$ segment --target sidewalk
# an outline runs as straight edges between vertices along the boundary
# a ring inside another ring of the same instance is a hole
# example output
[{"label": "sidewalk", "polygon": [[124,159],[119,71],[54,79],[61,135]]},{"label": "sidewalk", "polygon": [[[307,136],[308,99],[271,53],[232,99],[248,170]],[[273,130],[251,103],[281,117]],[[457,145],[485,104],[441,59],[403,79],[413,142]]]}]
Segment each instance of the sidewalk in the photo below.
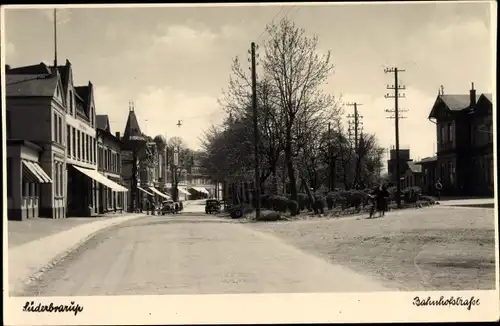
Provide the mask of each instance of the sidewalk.
[{"label": "sidewalk", "polygon": [[38,218],[30,219],[22,221],[8,221],[8,248],[10,249],[44,237],[68,230],[78,226],[106,219],[115,218],[132,214],[129,213],[123,213],[125,214],[114,215],[112,214],[99,217],[70,217],[62,219]]},{"label": "sidewalk", "polygon": [[[40,238],[11,247],[9,243],[8,261],[9,292],[12,293],[21,288],[37,273],[41,272],[63,258],[97,232],[105,228],[144,216],[144,214],[126,214],[118,217],[90,218],[83,218],[87,221],[70,221],[66,223],[61,222],[59,228],[53,228],[51,233],[47,227],[45,235]],[[42,225],[51,221],[57,223],[61,220],[48,220],[47,222],[41,221],[35,221],[32,225],[39,223]],[[11,225],[9,223],[9,234]],[[39,232],[38,235],[42,234],[44,232]]]},{"label": "sidewalk", "polygon": [[443,200],[438,200],[439,204],[443,206],[449,206],[470,207],[495,208],[494,207],[495,203],[495,199],[493,198],[476,198],[472,199],[465,199]]}]

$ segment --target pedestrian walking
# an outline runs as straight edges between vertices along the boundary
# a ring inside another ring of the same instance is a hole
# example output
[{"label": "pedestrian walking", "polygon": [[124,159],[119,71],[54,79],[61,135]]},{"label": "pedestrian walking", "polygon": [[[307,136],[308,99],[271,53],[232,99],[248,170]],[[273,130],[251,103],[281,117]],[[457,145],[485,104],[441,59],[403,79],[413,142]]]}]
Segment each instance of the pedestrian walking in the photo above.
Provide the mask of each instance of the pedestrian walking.
[{"label": "pedestrian walking", "polygon": [[436,195],[438,199],[439,201],[441,197],[441,191],[443,187],[441,183],[441,181],[442,180],[438,179],[435,185],[436,191]]},{"label": "pedestrian walking", "polygon": [[385,216],[385,212],[389,211],[388,210],[389,194],[389,193],[385,184],[381,186],[380,192],[381,200],[382,216]]}]

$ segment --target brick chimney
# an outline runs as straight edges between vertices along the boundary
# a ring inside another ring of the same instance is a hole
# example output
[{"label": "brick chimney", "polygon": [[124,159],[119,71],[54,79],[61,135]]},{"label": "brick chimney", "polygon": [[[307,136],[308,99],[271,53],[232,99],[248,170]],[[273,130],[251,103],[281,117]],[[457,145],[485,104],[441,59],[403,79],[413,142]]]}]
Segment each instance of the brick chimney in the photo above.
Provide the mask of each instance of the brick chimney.
[{"label": "brick chimney", "polygon": [[121,132],[115,132],[115,137],[119,139],[121,139],[121,137],[119,136],[121,136],[120,133]]},{"label": "brick chimney", "polygon": [[472,84],[470,92],[470,108],[473,110],[476,103],[476,90],[474,88],[474,84],[472,81]]}]

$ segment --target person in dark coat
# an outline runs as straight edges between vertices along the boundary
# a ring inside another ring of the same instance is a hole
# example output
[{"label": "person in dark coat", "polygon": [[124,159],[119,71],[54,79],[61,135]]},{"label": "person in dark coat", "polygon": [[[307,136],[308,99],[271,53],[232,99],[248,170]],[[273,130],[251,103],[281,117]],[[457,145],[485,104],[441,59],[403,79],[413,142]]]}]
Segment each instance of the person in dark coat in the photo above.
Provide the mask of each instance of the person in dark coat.
[{"label": "person in dark coat", "polygon": [[388,211],[388,205],[389,193],[385,184],[380,188],[379,196],[380,194],[381,209],[380,211],[382,216],[385,216],[385,212]]}]

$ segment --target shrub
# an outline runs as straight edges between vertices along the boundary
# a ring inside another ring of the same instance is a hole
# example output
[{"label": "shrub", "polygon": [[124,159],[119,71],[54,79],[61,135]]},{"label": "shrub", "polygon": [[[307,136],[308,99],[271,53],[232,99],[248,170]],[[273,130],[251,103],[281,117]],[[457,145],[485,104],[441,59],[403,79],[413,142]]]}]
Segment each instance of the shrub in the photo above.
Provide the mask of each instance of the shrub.
[{"label": "shrub", "polygon": [[311,204],[308,195],[303,193],[298,193],[297,199],[298,199],[299,210],[304,210],[307,208],[309,211],[311,207]]},{"label": "shrub", "polygon": [[278,211],[284,213],[287,211],[288,203],[288,198],[281,196],[271,196],[270,201],[271,201],[271,205],[273,210]]},{"label": "shrub", "polygon": [[416,203],[420,198],[422,192],[420,187],[419,187],[413,186],[415,187],[410,187],[403,190],[402,192],[405,203]]},{"label": "shrub", "polygon": [[266,210],[265,211],[261,211],[260,217],[255,220],[259,221],[277,221],[281,219],[281,215],[279,212]]},{"label": "shrub", "polygon": [[292,200],[288,200],[287,203],[288,209],[290,212],[293,217],[299,213],[298,207],[298,203],[296,201]]},{"label": "shrub", "polygon": [[357,190],[350,190],[347,194],[347,206],[350,207],[354,207],[358,210],[362,204],[367,196],[363,191]]},{"label": "shrub", "polygon": [[426,202],[431,205],[437,204],[436,203],[436,198],[429,196],[421,196],[420,199],[421,201]]},{"label": "shrub", "polygon": [[320,198],[316,198],[314,205],[314,209],[315,213],[324,214],[325,202],[325,198],[321,197]]}]

